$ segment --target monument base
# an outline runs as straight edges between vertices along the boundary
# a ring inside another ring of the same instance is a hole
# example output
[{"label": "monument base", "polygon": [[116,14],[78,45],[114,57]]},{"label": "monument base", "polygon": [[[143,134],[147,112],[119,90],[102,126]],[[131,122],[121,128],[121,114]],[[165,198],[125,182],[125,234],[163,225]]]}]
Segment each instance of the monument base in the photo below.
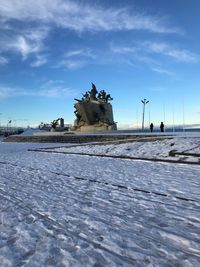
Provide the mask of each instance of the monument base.
[{"label": "monument base", "polygon": [[79,132],[91,132],[89,133],[112,131],[117,129],[116,123],[114,121],[113,116],[112,105],[107,100],[112,100],[111,95],[102,90],[98,93],[96,87],[92,82],[92,89],[84,94],[81,100],[77,99],[74,100],[79,101],[74,105],[75,109],[76,120],[74,121],[74,125],[73,130]]},{"label": "monument base", "polygon": [[101,125],[98,124],[94,125],[89,125],[81,126],[77,129],[75,130],[82,132],[90,132],[94,133],[97,132],[112,131],[117,130],[116,124],[110,125]]}]

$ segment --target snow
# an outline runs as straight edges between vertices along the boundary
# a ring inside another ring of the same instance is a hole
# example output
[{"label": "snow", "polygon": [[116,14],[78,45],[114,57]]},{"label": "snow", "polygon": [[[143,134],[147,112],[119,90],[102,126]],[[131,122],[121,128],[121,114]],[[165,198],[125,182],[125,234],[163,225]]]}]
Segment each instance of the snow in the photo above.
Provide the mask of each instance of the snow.
[{"label": "snow", "polygon": [[36,133],[46,132],[48,131],[37,128],[29,128],[25,129],[25,131],[19,135],[26,136],[31,136]]},{"label": "snow", "polygon": [[[200,147],[200,137],[182,136],[176,136],[174,137],[170,136],[166,136],[157,140],[147,138],[146,142],[144,137],[141,142],[141,139],[130,139],[129,142],[116,144],[116,142],[112,144],[108,142],[100,145],[94,144],[76,146],[68,147],[63,147],[52,149],[48,149],[47,151],[57,152],[64,153],[73,153],[101,155],[114,156],[135,157],[139,158],[152,159],[159,159],[177,161],[188,161],[195,162],[199,163]],[[176,154],[175,157],[170,155],[170,151],[175,151],[183,155]],[[195,154],[193,156],[185,154],[186,153]]]},{"label": "snow", "polygon": [[[200,261],[200,165],[158,162],[83,155],[45,152],[68,151],[100,154],[107,153],[115,155],[131,155],[135,156],[168,158],[169,149],[199,153],[199,138],[191,135],[186,136],[178,135],[171,139],[152,142],[142,142],[122,144],[111,144],[102,146],[94,145],[69,147],[73,144],[61,144],[59,149],[57,144],[17,143],[6,143],[0,142],[0,256],[1,266],[118,266],[200,266]],[[32,151],[27,149],[37,149]]]}]

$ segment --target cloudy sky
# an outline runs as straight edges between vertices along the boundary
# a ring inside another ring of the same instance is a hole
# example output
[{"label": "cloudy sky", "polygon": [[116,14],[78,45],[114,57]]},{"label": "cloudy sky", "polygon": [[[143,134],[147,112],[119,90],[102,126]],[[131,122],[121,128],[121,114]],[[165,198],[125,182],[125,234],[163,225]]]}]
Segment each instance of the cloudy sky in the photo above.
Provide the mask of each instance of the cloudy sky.
[{"label": "cloudy sky", "polygon": [[151,120],[155,125],[164,120],[165,124],[200,123],[200,48],[199,44],[200,38],[199,26],[200,22],[200,0],[90,0],[0,0],[0,124],[5,126],[10,118],[14,125],[36,125],[42,122],[50,122],[59,117],[64,117],[66,122],[74,123],[74,98],[81,98],[84,92],[91,89],[91,82],[95,83],[99,90],[104,89],[113,96],[114,119],[120,127],[141,126],[142,114],[142,106],[141,99],[147,98],[150,102],[146,107],[146,126]]}]

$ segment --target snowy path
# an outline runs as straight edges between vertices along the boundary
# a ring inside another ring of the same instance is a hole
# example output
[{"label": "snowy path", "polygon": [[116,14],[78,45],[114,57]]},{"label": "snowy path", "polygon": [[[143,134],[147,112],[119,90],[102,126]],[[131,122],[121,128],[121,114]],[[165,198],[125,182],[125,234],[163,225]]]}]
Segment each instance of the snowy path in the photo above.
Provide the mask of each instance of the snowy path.
[{"label": "snowy path", "polygon": [[[200,186],[200,167],[187,165],[158,163],[81,156],[32,152],[27,152],[27,148],[42,147],[42,144],[22,144],[0,143],[0,256],[1,266],[159,266],[200,266],[200,198],[199,194]],[[179,198],[188,198],[194,201],[187,201]]]}]

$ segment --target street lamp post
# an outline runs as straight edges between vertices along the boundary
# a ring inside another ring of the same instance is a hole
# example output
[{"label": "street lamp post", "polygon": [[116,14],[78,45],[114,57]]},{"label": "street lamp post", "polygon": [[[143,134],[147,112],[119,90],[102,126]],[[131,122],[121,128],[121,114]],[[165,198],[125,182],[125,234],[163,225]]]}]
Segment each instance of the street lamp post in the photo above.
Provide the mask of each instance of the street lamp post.
[{"label": "street lamp post", "polygon": [[142,131],[144,131],[144,125],[145,111],[145,105],[150,102],[148,101],[150,100],[144,99],[140,101],[143,103],[143,110],[142,123]]},{"label": "street lamp post", "polygon": [[9,124],[11,127],[12,120],[9,120],[7,124],[7,131],[9,128]]},{"label": "street lamp post", "polygon": [[0,113],[0,129],[1,127],[1,117],[2,113]]}]

